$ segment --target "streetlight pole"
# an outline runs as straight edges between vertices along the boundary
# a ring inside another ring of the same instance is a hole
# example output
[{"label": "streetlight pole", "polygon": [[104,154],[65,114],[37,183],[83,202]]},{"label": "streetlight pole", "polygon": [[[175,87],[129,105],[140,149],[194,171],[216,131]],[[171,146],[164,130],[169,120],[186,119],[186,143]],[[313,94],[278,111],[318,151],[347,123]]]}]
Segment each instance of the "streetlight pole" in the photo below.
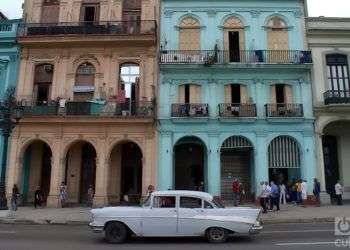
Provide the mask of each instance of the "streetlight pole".
[{"label": "streetlight pole", "polygon": [[[7,91],[6,98],[0,104],[0,123],[1,133],[4,139],[2,154],[1,170],[0,179],[0,210],[7,210],[8,208],[7,204],[6,191],[6,180],[7,158],[8,148],[9,142],[9,138],[13,129],[18,122],[19,119],[16,116],[17,104],[14,95],[15,90],[12,88]],[[15,121],[12,119],[15,115]]]}]

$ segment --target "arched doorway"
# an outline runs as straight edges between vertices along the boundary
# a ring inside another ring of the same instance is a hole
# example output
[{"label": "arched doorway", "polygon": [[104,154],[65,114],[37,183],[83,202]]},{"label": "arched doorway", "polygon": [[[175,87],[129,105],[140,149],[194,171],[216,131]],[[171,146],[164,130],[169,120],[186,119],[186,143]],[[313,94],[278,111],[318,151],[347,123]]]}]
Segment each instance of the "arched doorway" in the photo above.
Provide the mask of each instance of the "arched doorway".
[{"label": "arched doorway", "polygon": [[68,203],[86,203],[88,198],[88,190],[91,185],[95,191],[96,171],[96,151],[93,145],[87,142],[83,141],[79,141],[70,146],[66,156],[66,170],[65,181],[67,185],[68,193]]},{"label": "arched doorway", "polygon": [[179,140],[176,144],[174,148],[175,156],[174,155],[175,167],[175,190],[199,190],[204,191],[206,186],[205,166],[206,162],[206,148],[203,142],[199,139],[195,137],[186,137]]},{"label": "arched doorway", "polygon": [[268,150],[269,172],[269,179],[277,184],[287,184],[292,181],[293,183],[301,178],[301,170],[300,172],[301,164],[301,158],[299,145],[297,141],[293,138],[288,136],[280,136],[273,139],[269,145]]},{"label": "arched doorway", "polygon": [[245,194],[242,199],[246,200],[250,200],[254,199],[254,192],[252,186],[254,182],[253,175],[253,154],[254,150],[252,145],[249,140],[243,137],[239,136],[232,136],[224,141],[221,147],[221,155],[220,159],[221,163],[221,196],[223,200],[229,203],[233,203],[232,186],[234,177],[235,179],[236,177],[241,184]]},{"label": "arched doorway", "polygon": [[337,181],[340,180],[344,187],[344,196],[345,198],[349,197],[350,187],[350,169],[349,164],[350,158],[349,154],[350,140],[350,121],[338,121],[328,124],[323,130],[323,139],[322,137],[323,145],[324,169],[326,185],[326,190],[328,194],[334,195],[334,187]]},{"label": "arched doorway", "polygon": [[34,193],[39,186],[43,194],[43,198],[44,204],[46,201],[50,191],[51,171],[51,164],[52,152],[49,146],[44,141],[36,140],[27,146],[26,150],[24,151],[23,160],[21,188],[20,192],[22,195],[22,201],[25,203],[34,202]]},{"label": "arched doorway", "polygon": [[129,141],[117,144],[113,149],[111,153],[110,160],[110,170],[108,187],[108,195],[110,204],[117,204],[121,202],[134,203],[139,203],[140,199],[142,195],[142,160],[143,156],[142,151],[138,145],[133,142]]}]

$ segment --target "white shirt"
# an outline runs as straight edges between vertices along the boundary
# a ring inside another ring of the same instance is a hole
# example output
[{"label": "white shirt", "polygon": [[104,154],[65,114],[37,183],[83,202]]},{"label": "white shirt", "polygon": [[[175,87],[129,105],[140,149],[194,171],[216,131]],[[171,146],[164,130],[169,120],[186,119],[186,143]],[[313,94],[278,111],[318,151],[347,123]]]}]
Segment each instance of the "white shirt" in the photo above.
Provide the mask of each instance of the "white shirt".
[{"label": "white shirt", "polygon": [[341,184],[337,183],[335,186],[335,189],[336,195],[342,195],[343,193],[343,189]]}]

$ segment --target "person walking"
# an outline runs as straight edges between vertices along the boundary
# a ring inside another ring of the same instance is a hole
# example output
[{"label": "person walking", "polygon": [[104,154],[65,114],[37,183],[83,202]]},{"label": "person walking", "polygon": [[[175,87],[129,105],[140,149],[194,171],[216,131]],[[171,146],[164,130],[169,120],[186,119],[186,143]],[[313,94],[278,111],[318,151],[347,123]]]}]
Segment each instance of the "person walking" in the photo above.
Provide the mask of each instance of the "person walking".
[{"label": "person walking", "polygon": [[297,180],[295,184],[296,198],[296,203],[297,205],[301,204],[302,199],[302,195],[301,182],[300,180]]},{"label": "person walking", "polygon": [[43,194],[39,185],[38,187],[37,185],[36,190],[34,194],[34,206],[36,209],[39,205],[40,208],[42,203],[43,198]]},{"label": "person walking", "polygon": [[279,187],[280,192],[279,203],[282,204],[286,204],[286,197],[287,189],[284,183],[282,183]]},{"label": "person walking", "polygon": [[302,200],[303,201],[307,200],[308,189],[307,185],[307,181],[305,180],[303,180],[301,184],[301,188]]},{"label": "person walking", "polygon": [[280,196],[278,187],[272,180],[271,182],[271,186],[270,203],[270,210],[272,211],[274,210],[274,206],[276,206],[276,211],[278,211],[280,210],[279,203],[279,198]]},{"label": "person walking", "polygon": [[91,208],[93,207],[94,191],[93,187],[94,186],[90,185],[88,190],[87,197],[87,206]]},{"label": "person walking", "polygon": [[315,197],[317,203],[319,204],[320,202],[320,183],[317,178],[314,178],[313,193]]},{"label": "person walking", "polygon": [[17,211],[17,201],[20,195],[19,192],[18,188],[16,184],[14,184],[12,189],[11,202],[11,207],[12,211]]},{"label": "person walking", "polygon": [[343,193],[343,187],[340,182],[339,180],[338,180],[335,186],[335,192],[337,203],[338,207],[339,206],[343,205],[342,197]]},{"label": "person walking", "polygon": [[263,210],[263,213],[267,213],[267,200],[269,195],[269,191],[265,181],[260,183],[261,185],[261,189],[260,200],[260,204]]},{"label": "person walking", "polygon": [[66,206],[66,203],[68,198],[67,187],[64,181],[63,183],[62,181],[59,192],[60,202],[62,208]]},{"label": "person walking", "polygon": [[155,191],[155,187],[153,185],[149,185],[147,189],[147,195],[149,198],[154,191]]},{"label": "person walking", "polygon": [[234,178],[232,186],[233,196],[233,198],[234,206],[238,206],[239,205],[240,195],[240,184],[237,178]]}]

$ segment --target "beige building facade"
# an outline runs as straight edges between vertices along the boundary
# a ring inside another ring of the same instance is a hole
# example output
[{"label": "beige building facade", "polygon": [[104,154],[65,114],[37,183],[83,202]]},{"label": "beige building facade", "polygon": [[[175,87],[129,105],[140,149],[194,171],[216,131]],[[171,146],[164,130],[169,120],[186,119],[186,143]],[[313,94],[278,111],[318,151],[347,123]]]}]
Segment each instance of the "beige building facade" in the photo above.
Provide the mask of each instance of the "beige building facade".
[{"label": "beige building facade", "polygon": [[314,65],[313,72],[313,89],[314,109],[316,121],[315,126],[317,137],[318,176],[321,182],[321,188],[324,193],[323,202],[329,202],[330,194],[334,197],[334,186],[339,179],[344,186],[344,199],[350,199],[350,169],[349,165],[350,157],[350,80],[349,75],[350,53],[350,18],[330,18],[320,17],[320,18],[307,18],[307,34],[309,46],[312,51]]},{"label": "beige building facade", "polygon": [[94,190],[93,204],[97,206],[127,202],[136,202],[146,194],[148,185],[156,185],[157,153],[156,113],[157,67],[157,27],[158,3],[154,0],[26,0],[24,6],[24,23],[20,29],[18,40],[22,48],[22,54],[17,91],[16,95],[21,107],[21,119],[12,136],[7,183],[8,187],[18,184],[23,195],[23,202],[32,202],[36,188],[40,187],[47,206],[54,207],[60,206],[60,188],[63,182],[67,187],[67,203],[80,204],[89,202],[89,188]]}]

